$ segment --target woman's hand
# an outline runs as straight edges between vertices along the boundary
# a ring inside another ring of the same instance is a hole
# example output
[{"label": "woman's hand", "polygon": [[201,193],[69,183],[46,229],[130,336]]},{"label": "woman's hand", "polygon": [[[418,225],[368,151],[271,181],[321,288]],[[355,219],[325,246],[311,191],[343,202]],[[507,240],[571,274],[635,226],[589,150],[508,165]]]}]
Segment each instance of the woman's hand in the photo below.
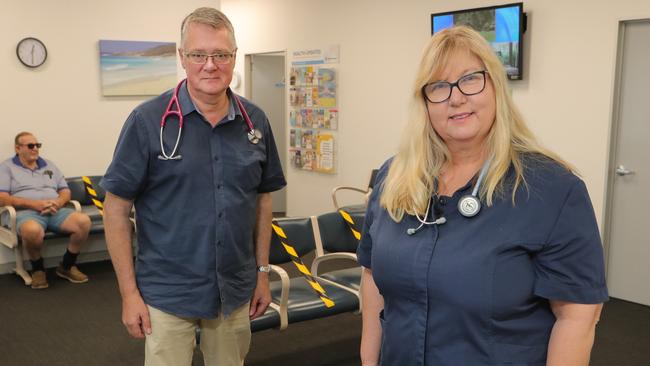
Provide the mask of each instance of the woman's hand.
[{"label": "woman's hand", "polygon": [[363,268],[361,283],[362,307],[362,336],[360,350],[360,355],[363,366],[378,366],[380,353],[382,336],[382,330],[379,315],[384,306],[384,301],[382,296],[381,296],[372,276],[372,271],[367,268]]}]

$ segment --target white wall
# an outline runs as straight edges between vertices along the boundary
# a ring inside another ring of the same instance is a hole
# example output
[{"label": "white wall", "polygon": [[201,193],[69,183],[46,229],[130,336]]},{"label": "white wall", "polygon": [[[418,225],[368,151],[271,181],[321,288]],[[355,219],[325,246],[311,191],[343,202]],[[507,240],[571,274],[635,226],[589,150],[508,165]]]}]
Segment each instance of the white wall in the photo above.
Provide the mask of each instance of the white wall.
[{"label": "white wall", "polygon": [[[365,0],[345,1],[267,0],[222,0],[222,9],[234,23],[241,54],[282,50],[295,50],[340,44],[341,56],[338,91],[340,115],[338,141],[338,174],[333,176],[310,173],[289,169],[288,210],[289,215],[314,214],[332,209],[329,192],[336,185],[365,186],[370,171],[395,152],[406,114],[407,103],[421,50],[430,35],[430,13],[493,5],[508,2],[469,0],[415,0],[411,1]],[[618,24],[620,20],[650,18],[650,2],[634,0],[575,0],[569,1],[529,0],[523,4],[528,16],[528,30],[525,36],[524,81],[512,82],[513,95],[531,127],[546,145],[577,166],[588,186],[598,218],[602,223],[611,117]],[[237,68],[243,70],[240,57]]]},{"label": "white wall", "polygon": [[[201,6],[220,7],[220,0],[193,0],[177,1],[143,0],[132,1],[126,0],[97,1],[77,0],[57,1],[37,0],[3,0],[0,15],[0,67],[3,76],[0,88],[0,161],[14,154],[13,139],[17,132],[27,130],[35,133],[44,144],[41,154],[55,162],[67,176],[99,175],[104,173],[112,155],[116,140],[124,120],[135,106],[150,97],[102,97],[100,86],[98,39],[125,40],[172,41],[179,42],[180,24],[183,18],[194,9]],[[32,70],[23,66],[16,57],[16,46],[19,40],[29,35],[44,41],[48,51],[48,59],[42,67]],[[14,261],[12,252],[0,244],[0,273],[6,272],[9,262]],[[102,250],[102,245],[93,239],[84,252]],[[44,253],[59,256],[64,250],[53,250]],[[179,63],[179,80],[184,73]],[[57,263],[46,259],[47,264]]]},{"label": "white wall", "polygon": [[[220,6],[220,0],[191,0],[181,1],[139,0],[135,1],[123,0],[101,1],[69,0],[64,2],[39,0],[3,0],[0,15],[0,67],[3,71],[3,84],[0,89],[1,120],[0,159],[14,155],[13,138],[18,131],[26,130],[34,132],[44,144],[41,154],[55,162],[67,176],[103,174],[111,158],[117,137],[125,119],[135,106],[150,97],[105,97],[101,96],[98,48],[98,39],[121,40],[175,41],[178,46],[181,20],[198,6]],[[34,70],[25,67],[17,60],[15,48],[18,41],[29,35],[44,41],[48,51],[48,59],[42,67]],[[184,74],[179,62],[178,74],[181,79]]]},{"label": "white wall", "polygon": [[[341,0],[210,0],[169,1],[139,0],[91,1],[71,0],[64,3],[33,0],[5,0],[0,15],[0,66],[5,77],[0,93],[2,116],[0,120],[0,157],[13,155],[13,135],[20,130],[32,130],[45,144],[43,155],[54,160],[68,176],[103,173],[110,159],[120,127],[131,109],[146,98],[107,98],[101,96],[97,44],[98,39],[178,41],[178,27],[183,17],[196,7],[206,5],[220,7],[234,22],[240,49],[237,68],[243,76],[244,54],[286,50],[294,50],[340,44],[339,87],[338,91],[340,116],[337,146],[338,174],[332,176],[288,169],[288,213],[292,215],[315,214],[331,209],[329,190],[338,185],[365,186],[370,170],[394,153],[403,125],[407,101],[420,52],[430,33],[430,13],[496,4],[489,0],[414,0],[410,1],[366,0],[345,1]],[[532,128],[544,142],[578,167],[587,183],[599,218],[603,211],[618,20],[650,17],[650,2],[634,0],[609,1],[605,0],[531,0],[524,3],[529,16],[524,59],[525,80],[513,83],[513,94]],[[46,64],[37,70],[30,70],[21,65],[15,55],[15,44],[25,36],[35,36],[45,41],[49,54]]]}]

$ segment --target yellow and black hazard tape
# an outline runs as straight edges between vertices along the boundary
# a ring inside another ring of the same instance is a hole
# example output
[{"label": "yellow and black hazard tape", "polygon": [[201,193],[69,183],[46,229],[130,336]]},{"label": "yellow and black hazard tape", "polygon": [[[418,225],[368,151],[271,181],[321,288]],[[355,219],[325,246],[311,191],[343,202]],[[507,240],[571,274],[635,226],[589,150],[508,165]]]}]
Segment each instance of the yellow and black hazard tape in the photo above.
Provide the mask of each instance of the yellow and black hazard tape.
[{"label": "yellow and black hazard tape", "polygon": [[327,296],[324,289],[322,287],[313,277],[311,273],[301,260],[296,251],[288,242],[287,236],[277,222],[278,221],[272,220],[272,227],[275,233],[280,239],[282,245],[296,267],[326,306],[329,308],[335,305],[334,301]]},{"label": "yellow and black hazard tape", "polygon": [[361,240],[361,233],[355,228],[355,224],[351,216],[345,211],[340,209],[339,212],[348,225],[348,226],[352,232],[352,233],[357,240]]},{"label": "yellow and black hazard tape", "polygon": [[84,183],[84,186],[87,192],[91,197],[91,199],[93,203],[97,208],[102,216],[103,216],[103,204],[101,200],[100,201],[90,179],[88,176],[82,176],[82,179]]}]

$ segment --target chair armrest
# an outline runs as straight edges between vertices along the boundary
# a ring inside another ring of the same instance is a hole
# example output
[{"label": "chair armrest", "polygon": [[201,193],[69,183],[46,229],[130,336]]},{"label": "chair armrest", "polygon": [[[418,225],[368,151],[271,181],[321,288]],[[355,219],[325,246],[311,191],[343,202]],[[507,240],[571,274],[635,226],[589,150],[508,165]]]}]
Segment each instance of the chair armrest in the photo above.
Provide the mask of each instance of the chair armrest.
[{"label": "chair armrest", "polygon": [[[16,223],[16,209],[12,206],[2,206],[0,209],[0,226],[7,227],[15,231]],[[7,219],[4,218],[7,217]]]},{"label": "chair armrest", "polygon": [[330,253],[314,258],[311,269],[312,275],[316,277],[320,278],[320,280],[342,289],[353,294],[358,297],[359,304],[358,313],[361,313],[362,305],[361,307],[362,301],[361,292],[338,283],[321,277],[319,277],[318,270],[319,264],[326,261],[340,259],[351,260],[358,264],[357,258],[356,254],[347,252],[340,252],[336,253]]},{"label": "chair armrest", "polygon": [[129,214],[129,219],[132,223],[133,227],[133,231],[137,233],[137,225],[136,218],[135,207],[132,207],[132,208]]},{"label": "chair armrest", "polygon": [[311,272],[313,276],[318,276],[318,268],[321,263],[327,261],[339,259],[351,260],[357,263],[357,256],[353,253],[342,252],[340,253],[330,253],[314,258],[311,268]]},{"label": "chair armrest", "polygon": [[354,187],[346,186],[338,186],[340,187],[335,187],[332,191],[332,197],[334,205],[337,211],[341,208],[338,204],[336,197],[336,193],[341,190],[350,190],[361,193],[365,195],[367,195],[369,191],[370,190],[365,190]]},{"label": "chair armrest", "polygon": [[16,227],[16,211],[14,207],[10,206],[2,206],[0,209],[0,242],[10,248],[16,247],[18,243]]},{"label": "chair armrest", "polygon": [[[289,276],[286,271],[282,268],[278,266],[274,265],[270,265],[270,271],[280,276],[281,288],[280,302],[279,306],[271,306],[279,312],[281,321],[280,330],[286,329],[288,325],[288,301],[290,284],[290,280]],[[274,305],[273,303],[270,304]]]},{"label": "chair armrest", "polygon": [[69,200],[66,204],[65,206],[73,209],[78,212],[81,212],[81,207],[80,203],[76,200]]}]

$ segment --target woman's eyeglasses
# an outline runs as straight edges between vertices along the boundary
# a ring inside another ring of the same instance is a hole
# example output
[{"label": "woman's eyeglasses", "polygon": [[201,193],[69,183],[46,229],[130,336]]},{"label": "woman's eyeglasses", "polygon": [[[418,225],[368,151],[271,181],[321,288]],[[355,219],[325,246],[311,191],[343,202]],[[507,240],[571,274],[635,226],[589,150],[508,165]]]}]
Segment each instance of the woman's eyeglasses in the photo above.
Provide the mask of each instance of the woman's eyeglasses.
[{"label": "woman's eyeglasses", "polygon": [[469,96],[481,93],[485,89],[487,71],[483,70],[474,72],[461,77],[457,81],[452,83],[445,81],[439,81],[427,84],[422,87],[422,93],[425,99],[432,103],[441,103],[447,101],[451,96],[453,87],[457,87],[462,94]]}]

